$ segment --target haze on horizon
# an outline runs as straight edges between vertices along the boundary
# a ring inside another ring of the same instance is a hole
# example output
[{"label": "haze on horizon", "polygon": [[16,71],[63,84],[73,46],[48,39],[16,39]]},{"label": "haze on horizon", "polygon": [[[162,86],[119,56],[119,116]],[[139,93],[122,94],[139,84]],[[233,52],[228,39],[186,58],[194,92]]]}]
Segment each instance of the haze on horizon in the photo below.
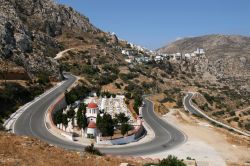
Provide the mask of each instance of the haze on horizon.
[{"label": "haze on horizon", "polygon": [[133,43],[141,45],[151,49],[156,49],[161,47],[172,41],[185,37],[197,36],[209,34],[233,34],[249,36],[250,34],[250,1],[246,0],[208,0],[204,1],[194,0],[159,0],[155,1],[151,0],[144,1],[140,0],[135,1],[131,0],[123,1],[111,0],[107,1],[89,0],[55,0],[59,3],[65,4],[72,7],[84,15],[90,18],[90,22],[102,30],[110,32],[115,32],[119,38],[127,40]]}]

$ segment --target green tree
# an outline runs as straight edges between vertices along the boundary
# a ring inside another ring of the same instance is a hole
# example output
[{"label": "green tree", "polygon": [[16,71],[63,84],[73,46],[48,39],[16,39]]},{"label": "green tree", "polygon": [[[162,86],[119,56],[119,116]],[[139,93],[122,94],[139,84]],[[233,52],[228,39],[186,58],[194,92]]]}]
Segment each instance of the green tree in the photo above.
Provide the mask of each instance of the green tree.
[{"label": "green tree", "polygon": [[117,119],[118,123],[123,124],[123,123],[127,123],[129,119],[130,118],[126,116],[125,113],[118,113],[120,114],[116,114],[115,117]]},{"label": "green tree", "polygon": [[63,110],[58,110],[60,111],[56,111],[53,117],[53,121],[55,125],[62,124]]},{"label": "green tree", "polygon": [[82,128],[83,129],[87,127],[87,119],[85,115],[85,113],[84,115],[81,109],[78,109],[77,114],[77,125],[82,132]]},{"label": "green tree", "polygon": [[77,99],[77,95],[74,94],[70,92],[66,91],[65,94],[65,98],[66,102],[68,105],[74,103]]},{"label": "green tree", "polygon": [[72,125],[74,128],[75,123],[74,125],[75,113],[74,109],[70,109],[67,113],[67,117],[72,120]]},{"label": "green tree", "polygon": [[136,113],[139,114],[139,108],[142,104],[142,100],[143,101],[141,96],[140,95],[136,95],[134,98],[134,107],[133,107]]},{"label": "green tree", "polygon": [[70,119],[71,119],[75,116],[75,112],[74,109],[70,109],[67,113],[67,117]]},{"label": "green tree", "polygon": [[123,123],[121,126],[121,130],[120,128],[121,132],[121,134],[124,136],[127,132],[128,134],[128,130],[129,132],[132,128],[132,126],[131,125],[127,123]]},{"label": "green tree", "polygon": [[79,107],[79,110],[83,112],[84,111],[85,113],[86,109],[86,104],[85,103],[81,103]]},{"label": "green tree", "polygon": [[65,131],[68,125],[68,118],[66,114],[63,114],[62,117],[62,123],[65,128]]},{"label": "green tree", "polygon": [[104,113],[102,117],[99,114],[97,117],[97,121],[96,123],[97,127],[102,134],[102,136],[110,136],[112,137],[114,133],[114,122],[110,114],[106,113]]}]

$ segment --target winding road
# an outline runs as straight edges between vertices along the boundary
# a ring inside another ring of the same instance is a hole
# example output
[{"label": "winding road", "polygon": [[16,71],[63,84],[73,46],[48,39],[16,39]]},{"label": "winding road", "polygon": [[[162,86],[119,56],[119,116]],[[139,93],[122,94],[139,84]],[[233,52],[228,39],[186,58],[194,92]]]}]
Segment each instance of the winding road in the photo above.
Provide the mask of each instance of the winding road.
[{"label": "winding road", "polygon": [[242,131],[238,129],[223,123],[210,117],[207,115],[202,111],[198,108],[197,108],[193,105],[191,100],[195,93],[191,92],[189,92],[184,98],[183,102],[185,109],[186,110],[193,114],[195,114],[199,116],[203,117],[210,121],[214,123],[231,131],[233,131],[237,133],[245,136],[250,137],[250,133],[243,131]]},{"label": "winding road", "polygon": [[[44,122],[45,113],[48,108],[59,95],[67,89],[75,82],[76,78],[68,73],[67,76],[67,80],[63,82],[60,86],[56,88],[51,92],[34,103],[23,112],[18,118],[13,125],[13,132],[20,135],[34,136],[48,143],[70,150],[83,151],[85,147],[76,143],[60,139],[52,134],[48,131]],[[153,130],[155,134],[154,139],[149,142],[144,143],[131,146],[123,146],[119,147],[99,148],[102,152],[109,154],[124,155],[142,155],[151,154],[159,152],[168,150],[178,146],[186,141],[186,136],[179,130],[170,124],[165,122],[154,114],[153,108],[153,104],[148,100],[144,100],[145,104],[144,109],[142,113],[144,119]]]}]

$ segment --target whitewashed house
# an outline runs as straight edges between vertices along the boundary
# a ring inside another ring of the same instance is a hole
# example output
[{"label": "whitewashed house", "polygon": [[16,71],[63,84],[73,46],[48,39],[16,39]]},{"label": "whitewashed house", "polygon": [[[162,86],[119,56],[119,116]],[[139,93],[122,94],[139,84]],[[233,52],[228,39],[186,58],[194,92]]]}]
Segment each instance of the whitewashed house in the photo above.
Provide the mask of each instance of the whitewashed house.
[{"label": "whitewashed house", "polygon": [[157,62],[163,60],[163,56],[162,58],[160,55],[156,55],[158,56],[155,56],[154,60]]},{"label": "whitewashed house", "polygon": [[185,59],[191,59],[191,54],[187,53],[185,54],[184,55]]},{"label": "whitewashed house", "polygon": [[201,57],[205,55],[205,53],[204,49],[197,48],[196,52],[195,50],[194,53],[197,57]]}]

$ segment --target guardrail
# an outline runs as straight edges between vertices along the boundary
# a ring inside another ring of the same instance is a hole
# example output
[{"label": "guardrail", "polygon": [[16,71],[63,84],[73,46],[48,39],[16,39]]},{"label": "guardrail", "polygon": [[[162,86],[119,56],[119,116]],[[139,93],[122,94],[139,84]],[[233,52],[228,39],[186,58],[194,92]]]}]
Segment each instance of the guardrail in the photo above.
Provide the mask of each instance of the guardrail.
[{"label": "guardrail", "polygon": [[46,91],[42,94],[36,97],[31,101],[20,107],[17,111],[10,115],[10,117],[6,120],[5,121],[3,125],[6,130],[12,130],[12,133],[16,132],[14,130],[14,125],[16,120],[20,117],[23,112],[27,110],[30,106],[38,101],[42,98],[45,97],[45,96],[53,91],[64,83],[64,81],[57,84],[57,85]]},{"label": "guardrail", "polygon": [[245,136],[250,137],[250,134],[240,130],[232,127],[216,120],[210,117],[204,113],[200,109],[195,107],[192,102],[191,100],[194,95],[194,93],[190,93],[192,92],[189,93],[184,97],[183,104],[186,110],[187,110],[192,113],[192,112],[188,110],[189,109],[185,106],[185,102],[184,102],[188,95],[189,94],[193,95],[192,96],[189,101],[188,101],[191,107],[196,111],[205,118],[214,123],[223,127],[227,129],[232,130],[237,133],[241,134]]}]

